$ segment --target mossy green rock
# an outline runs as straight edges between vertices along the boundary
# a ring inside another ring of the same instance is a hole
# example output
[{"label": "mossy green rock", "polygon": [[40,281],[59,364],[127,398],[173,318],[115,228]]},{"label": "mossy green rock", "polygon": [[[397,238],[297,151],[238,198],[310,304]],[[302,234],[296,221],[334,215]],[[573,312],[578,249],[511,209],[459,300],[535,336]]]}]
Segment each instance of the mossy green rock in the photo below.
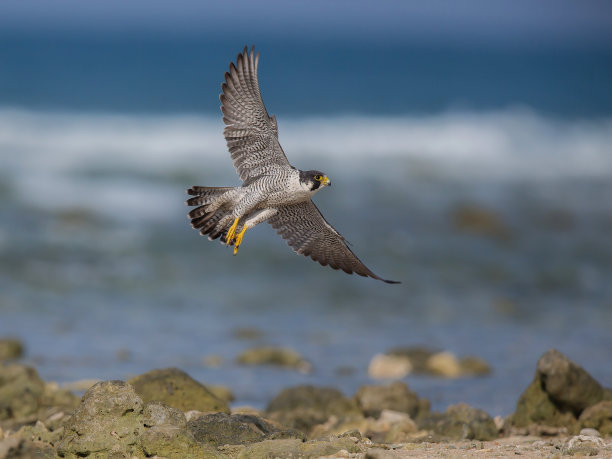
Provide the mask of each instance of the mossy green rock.
[{"label": "mossy green rock", "polygon": [[607,401],[602,401],[584,410],[579,417],[580,427],[583,428],[594,428],[598,430],[602,436],[612,436],[612,401],[605,400]]},{"label": "mossy green rock", "polygon": [[151,401],[156,400],[161,401],[184,412],[194,410],[205,412],[222,412],[229,413],[229,406],[227,402],[218,398],[202,384],[192,378],[186,373],[176,368],[154,370],[133,378],[129,382],[144,401]]},{"label": "mossy green rock", "polygon": [[146,430],[142,435],[140,439],[140,444],[147,457],[157,456],[172,459],[194,458],[209,459],[216,459],[226,457],[220,453],[212,446],[198,442],[189,431],[173,425],[158,425]]},{"label": "mossy green rock", "polygon": [[282,424],[308,433],[316,425],[326,422],[331,415],[341,418],[353,415],[361,416],[361,412],[354,400],[346,398],[339,390],[333,388],[302,385],[282,390],[268,405],[265,411],[270,418]]},{"label": "mossy green rock", "polygon": [[139,437],[145,429],[142,421],[143,401],[135,392],[132,386],[122,381],[104,381],[96,384],[89,389],[83,397],[82,402],[71,417],[66,422],[64,432],[57,446],[59,456],[69,458],[88,457],[93,459],[106,458],[111,454],[121,455],[141,453],[138,443]]},{"label": "mossy green rock", "polygon": [[573,362],[557,350],[551,350],[542,355],[538,362],[537,369],[533,382],[528,386],[519,399],[516,411],[512,417],[512,424],[518,427],[526,427],[532,424],[538,424],[556,427],[567,427],[570,433],[577,433],[579,426],[577,419],[585,409],[598,403],[606,398],[606,390],[579,365]]},{"label": "mossy green rock", "polygon": [[527,427],[533,424],[538,424],[556,427],[569,426],[574,432],[576,424],[576,418],[571,411],[563,410],[556,405],[549,395],[543,389],[540,377],[537,373],[534,380],[521,395],[517,403],[517,407],[515,412],[512,416],[512,424],[517,427]]},{"label": "mossy green rock", "polygon": [[13,419],[23,419],[33,415],[38,411],[40,404],[40,400],[44,392],[44,383],[38,375],[37,371],[33,368],[27,366],[16,364],[10,364],[6,365],[0,365],[0,420]]},{"label": "mossy green rock", "polygon": [[491,416],[482,410],[471,407],[461,402],[460,404],[449,406],[444,413],[435,413],[423,418],[419,424],[420,428],[433,431],[437,436],[448,439],[459,440],[491,440],[498,437],[498,431]]},{"label": "mossy green rock", "polygon": [[223,413],[217,413],[201,416],[189,422],[187,427],[197,441],[208,443],[215,446],[247,444],[259,442],[268,439],[290,438],[302,440],[306,439],[302,432],[292,429],[281,428],[256,415],[238,414],[230,415]]},{"label": "mossy green rock", "polygon": [[538,361],[537,369],[543,388],[559,406],[568,408],[577,416],[586,408],[600,402],[604,396],[604,389],[594,378],[579,365],[575,363],[559,351],[553,349],[545,353]]}]

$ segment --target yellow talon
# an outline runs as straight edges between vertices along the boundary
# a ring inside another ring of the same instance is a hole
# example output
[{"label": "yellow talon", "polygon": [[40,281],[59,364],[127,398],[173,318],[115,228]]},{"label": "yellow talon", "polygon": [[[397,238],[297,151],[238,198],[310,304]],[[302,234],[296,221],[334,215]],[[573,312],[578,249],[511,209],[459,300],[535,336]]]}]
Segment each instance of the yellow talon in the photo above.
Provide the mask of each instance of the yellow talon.
[{"label": "yellow talon", "polygon": [[236,237],[234,249],[234,255],[236,255],[240,246],[245,233],[247,229],[247,227],[245,224],[243,228],[241,231]]},{"label": "yellow talon", "polygon": [[234,222],[230,228],[229,229],[226,235],[226,245],[230,246],[232,242],[235,237],[235,231],[238,224],[239,218],[236,218]]}]

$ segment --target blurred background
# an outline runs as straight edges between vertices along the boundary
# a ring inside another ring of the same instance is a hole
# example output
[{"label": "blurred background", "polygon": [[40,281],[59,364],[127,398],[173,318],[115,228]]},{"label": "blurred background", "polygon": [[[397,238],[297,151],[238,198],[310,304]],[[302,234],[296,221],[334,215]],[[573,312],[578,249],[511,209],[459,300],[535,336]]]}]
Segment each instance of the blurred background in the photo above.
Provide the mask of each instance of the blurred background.
[{"label": "blurred background", "polygon": [[[604,387],[612,385],[612,4],[604,1],[397,2],[315,1],[301,3],[236,1],[210,5],[195,0],[134,2],[58,0],[0,3],[0,336],[14,336],[26,343],[26,361],[36,366],[42,377],[63,383],[86,378],[123,379],[156,368],[178,366],[200,381],[228,385],[239,403],[262,408],[281,388],[300,383],[331,385],[350,395],[362,384],[371,383],[367,368],[372,356],[398,346],[420,346],[486,359],[493,373],[481,378],[444,379],[410,374],[402,380],[437,409],[463,401],[497,416],[512,413],[520,393],[531,382],[538,357],[549,348],[559,349],[588,370]],[[296,168],[325,170],[335,185],[314,198],[324,215],[353,245],[354,252],[378,275],[404,282],[396,287],[335,271],[295,255],[267,224],[248,232],[239,254],[201,237],[188,225],[185,189],[192,185],[239,185],[224,143],[218,95],[225,70],[245,44],[260,50],[259,80],[268,111],[278,117],[281,144]],[[313,365],[311,373],[236,364],[235,358],[245,349],[260,344],[284,346],[296,350]]]}]

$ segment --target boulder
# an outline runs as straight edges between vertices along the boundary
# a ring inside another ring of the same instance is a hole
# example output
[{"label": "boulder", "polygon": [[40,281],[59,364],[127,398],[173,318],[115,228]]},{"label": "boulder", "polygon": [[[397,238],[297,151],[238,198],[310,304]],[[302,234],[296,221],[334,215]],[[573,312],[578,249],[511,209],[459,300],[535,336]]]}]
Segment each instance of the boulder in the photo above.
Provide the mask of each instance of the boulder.
[{"label": "boulder", "polygon": [[591,428],[596,429],[604,436],[612,436],[612,401],[605,400],[587,408],[582,412],[578,420],[582,428]]},{"label": "boulder", "polygon": [[139,438],[145,428],[142,421],[143,403],[142,399],[137,395],[132,386],[122,381],[105,381],[96,384],[89,389],[83,397],[80,405],[73,414],[66,422],[63,434],[57,445],[57,452],[61,457],[70,458],[88,457],[93,459],[108,457],[111,453],[124,455],[142,453],[139,444]]},{"label": "boulder", "polygon": [[410,390],[406,384],[398,381],[384,386],[376,385],[366,385],[359,388],[354,397],[355,402],[365,416],[378,418],[383,410],[392,410],[406,413],[414,419],[418,416],[421,411],[428,411],[428,402],[425,400],[420,400],[416,393]]},{"label": "boulder", "polygon": [[516,427],[528,427],[533,424],[544,425],[554,427],[568,427],[571,431],[575,431],[577,427],[577,420],[573,413],[562,408],[556,405],[554,401],[544,389],[539,374],[536,374],[534,381],[529,385],[521,395],[517,403],[517,407],[515,412],[511,418],[511,424]]},{"label": "boulder", "polygon": [[282,390],[268,405],[266,411],[268,417],[285,425],[309,433],[314,426],[325,422],[333,415],[340,419],[349,416],[362,415],[354,400],[346,398],[339,390],[334,388],[320,387],[308,385],[302,385]]},{"label": "boulder", "polygon": [[297,439],[302,441],[306,438],[303,433],[293,429],[287,429],[279,427],[268,421],[256,415],[215,413],[201,416],[188,422],[187,426],[189,431],[197,441],[215,446],[251,444],[269,439]]},{"label": "boulder", "polygon": [[43,396],[45,385],[34,368],[17,364],[10,364],[6,365],[0,365],[0,421],[9,419],[18,420],[25,420],[29,417],[35,415],[39,409],[42,395]]},{"label": "boulder", "polygon": [[56,384],[43,382],[34,368],[16,363],[0,365],[0,427],[11,427],[16,429],[21,425],[34,422],[38,419],[46,420],[50,416],[62,411],[72,411],[78,404],[79,398],[68,391],[58,388]]},{"label": "boulder", "polygon": [[576,415],[580,414],[584,409],[601,401],[604,395],[604,391],[601,385],[587,372],[579,365],[574,362],[557,350],[549,350],[539,360],[537,366],[537,373],[539,374],[543,389],[559,406],[568,408]]},{"label": "boulder", "polygon": [[186,373],[176,368],[153,370],[133,378],[129,382],[144,401],[150,401],[157,400],[183,411],[196,410],[204,412],[222,412],[229,413],[229,406],[227,402],[219,398],[203,385],[192,378]]},{"label": "boulder", "polygon": [[516,411],[512,417],[512,424],[517,427],[527,427],[533,424],[556,427],[566,427],[570,433],[576,433],[579,429],[578,418],[585,409],[598,403],[606,398],[606,392],[597,381],[592,378],[581,366],[573,362],[557,350],[550,350],[539,359],[535,376],[533,381],[522,394],[518,401]]},{"label": "boulder", "polygon": [[492,417],[482,410],[471,407],[463,403],[449,406],[444,413],[434,413],[421,419],[418,424],[422,429],[431,430],[438,436],[443,438],[457,440],[491,440],[498,437],[498,430]]}]

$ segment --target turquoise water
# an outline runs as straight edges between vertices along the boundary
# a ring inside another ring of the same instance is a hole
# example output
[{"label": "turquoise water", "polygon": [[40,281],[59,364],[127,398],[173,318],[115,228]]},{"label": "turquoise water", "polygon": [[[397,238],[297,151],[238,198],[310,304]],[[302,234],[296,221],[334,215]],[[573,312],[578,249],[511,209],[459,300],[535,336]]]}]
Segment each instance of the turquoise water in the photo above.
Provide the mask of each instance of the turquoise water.
[{"label": "turquoise water", "polygon": [[[236,403],[261,407],[282,388],[296,383],[330,384],[351,395],[359,385],[372,382],[367,375],[367,364],[375,354],[397,346],[421,345],[482,357],[494,367],[491,376],[447,381],[418,376],[405,377],[407,384],[439,409],[463,401],[496,414],[510,414],[521,392],[531,380],[538,356],[555,347],[580,363],[605,386],[612,387],[612,245],[609,240],[612,229],[612,121],[607,117],[560,119],[524,109],[485,111],[445,111],[437,114],[369,116],[279,116],[280,142],[296,167],[323,169],[335,184],[314,198],[326,218],[352,243],[354,251],[376,274],[404,282],[395,286],[334,271],[295,255],[266,223],[248,232],[238,257],[217,242],[208,242],[188,226],[185,189],[192,185],[238,185],[238,180],[226,151],[219,117],[172,114],[98,114],[73,110],[45,111],[3,108],[0,113],[0,334],[17,336],[27,344],[26,362],[35,365],[45,379],[66,382],[84,378],[123,379],[154,368],[178,366],[203,382],[226,384],[237,394]],[[312,363],[314,372],[306,375],[272,368],[239,366],[233,361],[241,351],[255,344],[274,344],[294,348]],[[497,223],[487,229],[460,229],[456,217],[465,208],[485,210]],[[255,341],[237,339],[235,331],[246,326],[263,332]],[[223,361],[219,367],[204,366],[205,356],[218,355]]]}]

